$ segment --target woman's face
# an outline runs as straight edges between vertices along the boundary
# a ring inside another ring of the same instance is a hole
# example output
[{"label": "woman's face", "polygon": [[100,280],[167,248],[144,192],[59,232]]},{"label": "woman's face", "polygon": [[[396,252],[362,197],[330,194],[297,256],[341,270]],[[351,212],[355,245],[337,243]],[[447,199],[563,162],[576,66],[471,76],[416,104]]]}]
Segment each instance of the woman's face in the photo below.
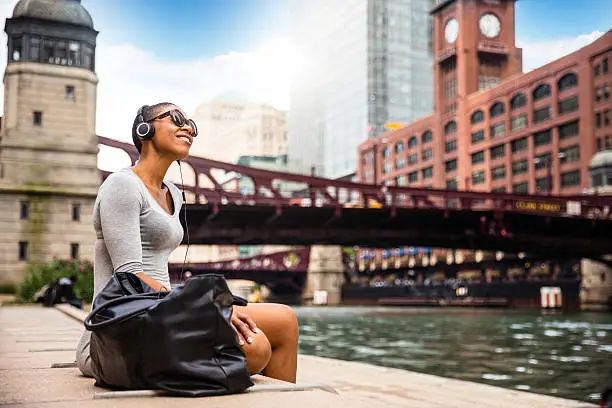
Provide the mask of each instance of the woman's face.
[{"label": "woman's face", "polygon": [[[173,160],[182,159],[188,156],[190,148],[193,142],[193,135],[194,129],[191,128],[186,120],[183,126],[176,125],[169,114],[161,118],[156,118],[153,122],[155,129],[155,134],[153,138],[154,144],[159,152],[163,152],[172,156]],[[167,105],[154,113],[156,117],[172,110],[177,110],[186,118],[188,117],[183,110],[176,106],[172,105]]]}]

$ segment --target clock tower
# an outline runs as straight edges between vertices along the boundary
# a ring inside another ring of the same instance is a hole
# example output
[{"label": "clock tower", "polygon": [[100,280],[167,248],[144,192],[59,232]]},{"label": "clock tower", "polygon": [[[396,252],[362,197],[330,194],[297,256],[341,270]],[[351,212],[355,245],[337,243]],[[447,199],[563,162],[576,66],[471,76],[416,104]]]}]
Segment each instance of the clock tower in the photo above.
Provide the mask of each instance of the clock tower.
[{"label": "clock tower", "polygon": [[522,53],[515,43],[515,0],[441,0],[432,11],[434,23],[434,87],[435,91],[434,108],[439,115],[452,115],[458,110],[461,99],[472,93],[496,86],[500,82],[512,75],[522,72]]}]

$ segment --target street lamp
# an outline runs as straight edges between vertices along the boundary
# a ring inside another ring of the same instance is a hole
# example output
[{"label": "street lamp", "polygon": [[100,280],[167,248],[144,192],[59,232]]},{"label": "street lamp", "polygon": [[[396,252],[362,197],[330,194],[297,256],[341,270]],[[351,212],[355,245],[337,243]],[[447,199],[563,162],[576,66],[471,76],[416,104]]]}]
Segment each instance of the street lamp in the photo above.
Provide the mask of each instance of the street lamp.
[{"label": "street lamp", "polygon": [[[548,155],[543,158],[534,158],[534,164],[544,163],[547,170],[546,183],[546,187],[548,195],[552,195],[553,186],[552,183],[552,155]],[[564,152],[560,152],[557,156],[559,159],[563,159],[567,157],[567,154]]]}]

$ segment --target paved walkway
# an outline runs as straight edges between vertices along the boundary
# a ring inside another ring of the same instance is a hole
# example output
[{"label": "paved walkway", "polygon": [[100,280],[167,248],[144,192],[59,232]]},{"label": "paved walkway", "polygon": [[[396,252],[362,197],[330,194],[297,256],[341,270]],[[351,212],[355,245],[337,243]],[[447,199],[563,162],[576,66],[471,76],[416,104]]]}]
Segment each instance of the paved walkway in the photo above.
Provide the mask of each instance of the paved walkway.
[{"label": "paved walkway", "polygon": [[[73,406],[86,407],[126,407],[139,406],[171,408],[175,407],[240,408],[247,407],[286,408],[339,407],[362,408],[456,408],[479,407],[512,408],[596,407],[595,405],[438,377],[362,364],[308,356],[299,356],[298,384],[322,383],[331,386],[337,393],[318,388],[299,389],[292,385],[256,376],[253,391],[245,394],[199,399],[176,398],[142,395],[129,397],[127,393],[116,395],[93,385],[93,380],[79,376],[78,370],[70,364],[74,361],[75,348],[82,331],[82,324],[76,319],[82,315],[74,309],[72,318],[60,310],[38,306],[0,306],[0,406],[25,408],[36,407],[47,408]],[[284,386],[294,390],[290,392],[281,392]]]}]

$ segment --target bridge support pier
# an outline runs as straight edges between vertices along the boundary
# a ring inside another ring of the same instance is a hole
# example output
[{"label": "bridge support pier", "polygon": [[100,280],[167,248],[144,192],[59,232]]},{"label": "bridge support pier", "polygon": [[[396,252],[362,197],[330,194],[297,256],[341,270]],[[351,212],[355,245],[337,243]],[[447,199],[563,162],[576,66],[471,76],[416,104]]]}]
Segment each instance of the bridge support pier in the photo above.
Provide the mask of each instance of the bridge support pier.
[{"label": "bridge support pier", "polygon": [[[588,259],[582,259],[581,264],[582,278],[581,282],[580,297],[581,309],[585,311],[612,311],[612,267],[604,263],[595,261]],[[612,255],[605,255],[603,258],[612,265]]]},{"label": "bridge support pier", "polygon": [[341,299],[341,288],[344,277],[344,268],[342,260],[342,251],[340,246],[333,246],[313,245],[310,251],[310,255],[306,285],[302,297],[304,304],[317,304],[317,300],[321,300],[319,294],[326,292],[326,305],[336,305],[340,303]]}]

